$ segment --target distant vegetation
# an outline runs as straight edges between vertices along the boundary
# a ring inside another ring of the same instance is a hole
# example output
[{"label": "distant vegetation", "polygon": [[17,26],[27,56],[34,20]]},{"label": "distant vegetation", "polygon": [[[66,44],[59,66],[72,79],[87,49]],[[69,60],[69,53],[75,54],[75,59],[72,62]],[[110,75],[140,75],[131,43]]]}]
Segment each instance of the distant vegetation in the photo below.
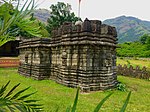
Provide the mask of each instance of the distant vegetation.
[{"label": "distant vegetation", "polygon": [[132,42],[126,42],[122,44],[117,45],[120,47],[118,48],[117,49],[117,56],[122,57],[145,57],[149,58],[150,56],[150,36],[146,34],[142,36],[141,35],[140,41]]}]

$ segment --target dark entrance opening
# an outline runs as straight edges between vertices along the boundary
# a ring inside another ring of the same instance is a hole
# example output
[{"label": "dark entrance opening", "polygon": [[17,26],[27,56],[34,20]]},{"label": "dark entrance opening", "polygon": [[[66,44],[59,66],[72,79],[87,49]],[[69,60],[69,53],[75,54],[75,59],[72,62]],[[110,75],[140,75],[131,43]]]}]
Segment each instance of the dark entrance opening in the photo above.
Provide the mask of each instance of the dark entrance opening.
[{"label": "dark entrance opening", "polygon": [[19,47],[19,40],[14,40],[16,41],[10,41],[6,43],[2,46],[0,48],[0,57],[17,57],[19,54],[19,50],[16,48]]}]

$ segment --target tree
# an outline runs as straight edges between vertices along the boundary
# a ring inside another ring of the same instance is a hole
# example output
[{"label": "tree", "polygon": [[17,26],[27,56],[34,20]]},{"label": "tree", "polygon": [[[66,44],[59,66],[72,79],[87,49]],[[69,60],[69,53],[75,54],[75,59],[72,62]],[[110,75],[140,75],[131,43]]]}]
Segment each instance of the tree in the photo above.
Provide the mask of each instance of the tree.
[{"label": "tree", "polygon": [[[150,50],[150,35],[146,34],[144,34],[144,35],[140,37],[140,42],[146,46],[146,50]],[[150,56],[150,52],[148,51],[147,55],[148,53],[148,56]]]},{"label": "tree", "polygon": [[[148,36],[146,40],[146,44],[147,50],[150,50],[150,36]],[[150,52],[149,55],[150,57]]]},{"label": "tree", "polygon": [[63,24],[63,23],[67,21],[67,22],[71,22],[75,23],[78,19],[72,11],[71,13],[71,5],[67,4],[69,3],[66,4],[62,2],[59,2],[55,5],[51,5],[50,7],[51,11],[51,15],[49,19],[48,17],[47,23],[48,21],[47,29],[50,34],[51,34],[52,29],[58,27]]},{"label": "tree", "polygon": [[0,6],[0,46],[1,46],[7,42],[15,39],[16,36],[25,34],[33,37],[34,36],[39,37],[43,36],[40,33],[40,26],[32,25],[35,24],[35,21],[31,21],[28,16],[30,15],[33,10],[34,10],[36,6],[35,4],[35,0],[26,0],[26,1],[22,6],[20,10],[19,9],[20,4],[20,0],[16,0],[15,1],[18,4],[15,7],[13,6],[11,1],[14,1],[14,0],[10,0],[9,2],[7,2],[4,0],[3,1],[3,2]]},{"label": "tree", "polygon": [[150,36],[148,34],[144,34],[144,35],[140,37],[140,41],[142,44],[146,44],[147,39],[150,38]]},{"label": "tree", "polygon": [[37,101],[39,100],[29,99],[28,98],[34,94],[35,94],[35,92],[31,93],[25,93],[25,91],[26,91],[31,87],[28,87],[19,91],[15,93],[16,88],[20,85],[20,83],[14,86],[9,90],[7,90],[8,84],[9,86],[10,81],[9,80],[7,84],[2,86],[0,89],[0,112],[9,112],[7,111],[14,112],[18,111],[23,112],[39,112],[43,110],[42,108],[43,108],[41,104],[37,104]]}]

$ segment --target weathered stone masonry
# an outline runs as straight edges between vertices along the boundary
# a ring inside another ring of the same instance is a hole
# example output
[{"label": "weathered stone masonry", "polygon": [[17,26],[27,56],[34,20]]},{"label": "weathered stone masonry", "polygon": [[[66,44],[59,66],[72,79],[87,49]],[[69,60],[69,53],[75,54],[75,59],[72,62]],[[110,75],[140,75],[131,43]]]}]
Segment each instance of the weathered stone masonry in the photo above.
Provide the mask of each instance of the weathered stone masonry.
[{"label": "weathered stone masonry", "polygon": [[53,30],[52,34],[52,38],[48,39],[46,38],[42,38],[30,39],[22,41],[19,48],[20,52],[20,65],[18,70],[20,74],[27,76],[32,77],[39,80],[46,79],[50,79],[54,80],[58,83],[71,87],[75,87],[79,86],[83,91],[93,91],[102,90],[114,87],[117,83],[116,68],[116,50],[117,38],[116,40],[117,34],[115,28],[101,23],[101,21],[95,20],[86,20],[80,25],[75,26],[71,23],[64,23],[60,28]]}]

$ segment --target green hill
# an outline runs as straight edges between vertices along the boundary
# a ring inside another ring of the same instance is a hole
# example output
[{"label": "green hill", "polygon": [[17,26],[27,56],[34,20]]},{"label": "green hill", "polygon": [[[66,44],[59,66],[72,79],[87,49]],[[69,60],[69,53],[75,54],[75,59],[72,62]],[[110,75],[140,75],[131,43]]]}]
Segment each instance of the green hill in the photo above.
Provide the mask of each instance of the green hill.
[{"label": "green hill", "polygon": [[117,28],[118,36],[118,42],[121,43],[127,42],[131,42],[139,40],[139,37],[143,35],[144,34],[150,34],[150,22],[148,21],[144,21],[137,18],[133,17],[119,16],[121,17],[117,17],[112,19],[108,19],[102,22],[109,25],[114,26]]},{"label": "green hill", "polygon": [[[118,36],[118,42],[120,43],[129,42],[138,41],[140,36],[144,35],[145,34],[150,34],[150,21],[144,21],[134,17],[120,16],[121,17],[117,17],[112,19],[108,19],[102,22],[105,24],[112,25],[110,26],[115,26],[117,28]],[[50,11],[46,9],[38,9],[34,11],[34,17],[45,23],[47,22],[47,20],[50,16]]]}]

